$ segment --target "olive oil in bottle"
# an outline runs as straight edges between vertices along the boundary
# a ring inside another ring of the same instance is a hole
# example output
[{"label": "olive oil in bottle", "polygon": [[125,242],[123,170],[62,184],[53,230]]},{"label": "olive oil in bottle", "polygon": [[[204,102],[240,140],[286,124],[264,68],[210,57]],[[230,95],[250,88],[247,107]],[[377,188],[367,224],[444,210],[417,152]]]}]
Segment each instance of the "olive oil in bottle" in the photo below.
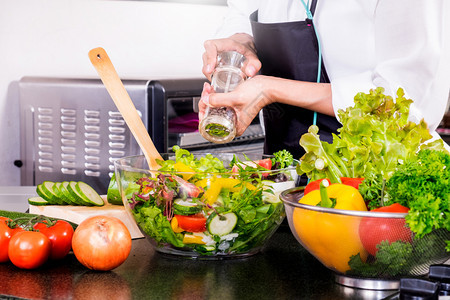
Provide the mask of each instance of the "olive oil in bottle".
[{"label": "olive oil in bottle", "polygon": [[[199,130],[203,137],[209,141],[215,143],[227,143],[234,139],[236,132],[236,115],[234,109],[231,107],[221,107],[219,108],[207,107],[204,117],[199,125]],[[228,51],[226,52],[219,53],[217,60],[217,64],[212,76],[211,86],[212,86],[216,93],[226,93],[232,91],[247,78],[242,69],[246,60],[242,54],[234,51]]]}]

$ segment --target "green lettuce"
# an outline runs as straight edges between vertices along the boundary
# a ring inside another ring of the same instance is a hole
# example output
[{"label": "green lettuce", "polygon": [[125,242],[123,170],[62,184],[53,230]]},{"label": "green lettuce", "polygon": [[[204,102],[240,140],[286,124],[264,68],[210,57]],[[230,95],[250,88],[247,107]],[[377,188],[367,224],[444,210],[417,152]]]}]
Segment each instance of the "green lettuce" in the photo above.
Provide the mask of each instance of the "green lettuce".
[{"label": "green lettuce", "polygon": [[308,132],[301,137],[300,144],[306,151],[297,170],[300,174],[305,173],[312,180],[323,178],[328,178],[333,182],[340,182],[339,177],[348,177],[377,178],[377,182],[390,178],[398,165],[414,156],[420,148],[429,148],[444,149],[442,141],[438,140],[427,144],[423,143],[432,137],[428,130],[427,125],[423,120],[418,124],[408,121],[409,110],[412,100],[405,98],[403,89],[398,88],[396,101],[390,96],[384,95],[384,89],[380,87],[370,90],[369,94],[359,93],[354,97],[354,106],[338,112],[338,117],[343,126],[338,129],[338,135],[334,135],[332,144],[320,140],[318,127],[314,125],[309,128]]}]

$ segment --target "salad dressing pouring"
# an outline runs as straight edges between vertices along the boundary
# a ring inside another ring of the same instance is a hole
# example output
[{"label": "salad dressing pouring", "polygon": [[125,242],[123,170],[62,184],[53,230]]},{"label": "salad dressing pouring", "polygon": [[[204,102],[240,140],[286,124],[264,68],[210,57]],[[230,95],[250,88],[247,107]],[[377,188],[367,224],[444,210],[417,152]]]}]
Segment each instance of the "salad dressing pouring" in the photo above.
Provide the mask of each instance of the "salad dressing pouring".
[{"label": "salad dressing pouring", "polygon": [[[236,113],[232,107],[206,107],[205,116],[199,125],[199,130],[203,137],[207,140],[214,143],[227,143],[234,139],[236,132]],[[226,51],[219,54],[217,58],[217,64],[212,76],[211,85],[216,93],[225,93],[233,91],[238,85],[248,78],[242,70],[242,69],[247,59],[241,54],[235,51]]]}]

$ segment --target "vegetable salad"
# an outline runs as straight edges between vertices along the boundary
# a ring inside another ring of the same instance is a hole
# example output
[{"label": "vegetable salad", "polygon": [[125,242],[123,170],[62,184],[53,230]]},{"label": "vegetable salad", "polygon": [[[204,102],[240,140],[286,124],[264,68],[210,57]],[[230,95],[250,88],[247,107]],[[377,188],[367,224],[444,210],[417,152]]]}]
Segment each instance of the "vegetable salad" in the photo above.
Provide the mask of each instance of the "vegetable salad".
[{"label": "vegetable salad", "polygon": [[296,175],[293,156],[288,152],[283,150],[268,158],[260,160],[240,160],[235,155],[229,164],[210,154],[198,158],[184,149],[174,145],[174,159],[159,161],[161,167],[155,176],[145,176],[129,182],[125,191],[131,211],[140,227],[152,240],[160,252],[173,253],[190,256],[214,256],[247,254],[257,252],[263,244],[273,233],[285,217],[284,207],[277,195],[283,190],[295,186]]}]

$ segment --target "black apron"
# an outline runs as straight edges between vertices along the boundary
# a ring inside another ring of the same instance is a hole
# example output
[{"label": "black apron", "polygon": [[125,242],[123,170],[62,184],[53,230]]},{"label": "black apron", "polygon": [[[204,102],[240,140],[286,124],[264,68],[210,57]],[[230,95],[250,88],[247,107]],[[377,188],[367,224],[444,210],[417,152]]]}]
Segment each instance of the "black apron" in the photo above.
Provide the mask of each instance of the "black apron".
[{"label": "black apron", "polygon": [[[318,64],[318,44],[311,19],[301,21],[278,23],[258,23],[258,11],[254,11],[250,17],[255,45],[258,57],[262,63],[261,74],[302,81],[317,82]],[[303,108],[277,103],[264,106],[263,113],[266,137],[263,151],[267,154],[272,154],[277,151],[285,149],[291,152],[295,158],[299,158],[304,154],[304,150],[299,144],[300,138],[313,123],[313,116],[314,112]],[[332,135],[342,125],[333,117],[318,113],[316,123],[320,129],[319,133],[321,140],[332,142]],[[329,83],[325,68],[322,62],[322,68],[320,82]],[[317,1],[312,0],[310,11],[314,14]]]}]

